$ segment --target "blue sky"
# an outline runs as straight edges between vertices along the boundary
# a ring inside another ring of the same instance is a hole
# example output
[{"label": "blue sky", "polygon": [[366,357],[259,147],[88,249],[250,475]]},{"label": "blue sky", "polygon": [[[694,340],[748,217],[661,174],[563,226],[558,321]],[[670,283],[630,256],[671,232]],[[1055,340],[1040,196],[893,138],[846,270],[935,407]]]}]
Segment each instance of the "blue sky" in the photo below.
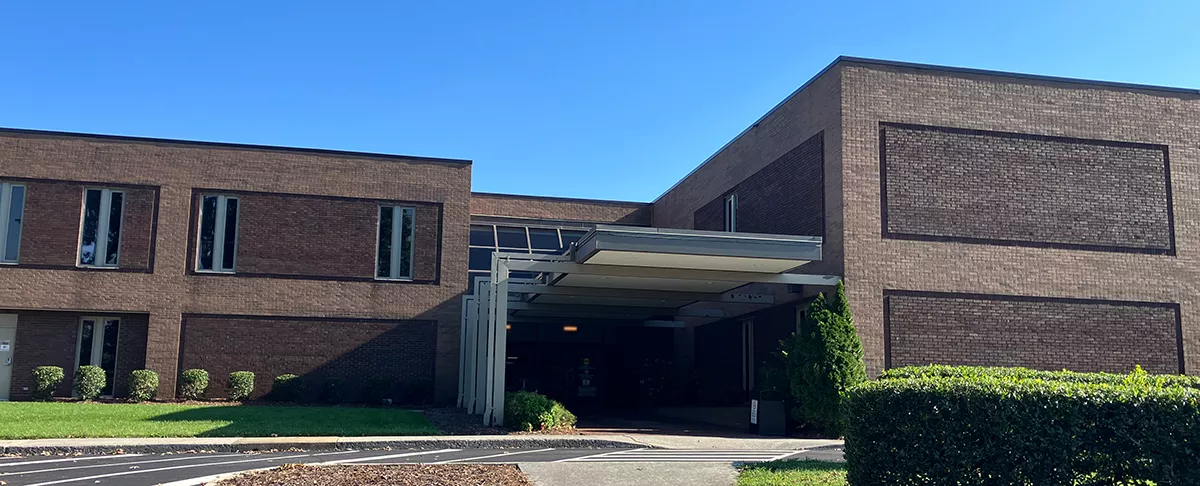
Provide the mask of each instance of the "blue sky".
[{"label": "blue sky", "polygon": [[597,1],[441,2],[374,1],[41,2],[10,0],[0,5],[0,126],[464,158],[474,160],[474,191],[651,201],[840,54],[1060,76],[1200,88],[1200,2],[1002,1],[974,2]]}]

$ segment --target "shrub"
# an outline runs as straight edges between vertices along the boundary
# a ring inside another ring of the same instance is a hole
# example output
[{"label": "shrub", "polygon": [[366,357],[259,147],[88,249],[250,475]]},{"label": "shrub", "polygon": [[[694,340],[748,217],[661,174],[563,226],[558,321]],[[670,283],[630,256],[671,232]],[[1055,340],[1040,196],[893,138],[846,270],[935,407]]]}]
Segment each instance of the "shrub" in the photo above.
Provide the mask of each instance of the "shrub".
[{"label": "shrub", "polygon": [[951,377],[893,378],[861,384],[845,393],[846,429],[845,453],[850,484],[860,485],[1107,484],[1200,484],[1200,390],[1176,386],[1158,386],[1154,377],[1141,373],[1126,377],[1128,382],[1109,384],[1031,379],[982,373]]},{"label": "shrub", "polygon": [[284,374],[275,377],[272,384],[272,388],[268,395],[271,400],[285,402],[299,402],[303,397],[303,389],[300,377],[294,374]]},{"label": "shrub", "polygon": [[401,396],[399,398],[399,402],[410,405],[424,405],[432,402],[433,390],[433,383],[428,380],[415,380],[404,385]]},{"label": "shrub", "polygon": [[520,391],[505,394],[504,419],[509,428],[528,431],[539,430],[548,430],[560,428],[569,428],[575,425],[576,417],[560,403],[540,394],[527,391]]},{"label": "shrub", "polygon": [[990,367],[932,365],[928,366],[915,366],[896,368],[885,371],[879,378],[884,380],[918,378],[964,378],[989,377],[1019,379],[1029,379],[1078,383],[1123,384],[1131,380],[1146,379],[1153,381],[1158,386],[1174,386],[1200,389],[1200,376],[1176,375],[1150,375],[1137,366],[1131,375],[1108,373],[1085,373],[1066,371],[1045,371],[1014,367]]},{"label": "shrub", "polygon": [[247,371],[237,371],[230,373],[228,380],[228,399],[234,401],[240,401],[247,400],[253,393],[255,384],[254,383],[255,376],[253,372]]},{"label": "shrub", "polygon": [[187,400],[198,400],[203,396],[209,384],[209,376],[208,372],[202,369],[188,369],[181,374],[180,383],[180,398]]},{"label": "shrub", "polygon": [[843,284],[839,282],[833,298],[828,300],[821,293],[809,306],[799,332],[787,342],[788,372],[792,394],[798,405],[794,413],[796,419],[814,427],[827,436],[838,437],[842,434],[841,394],[846,390],[866,380],[863,348],[855,328]]},{"label": "shrub", "polygon": [[86,365],[80,367],[77,371],[75,376],[74,389],[75,393],[83,400],[93,400],[99,397],[106,385],[107,378],[106,373],[103,369],[97,366]]},{"label": "shrub", "polygon": [[321,390],[321,400],[324,402],[334,404],[346,401],[347,390],[347,386],[344,380],[339,378],[329,378],[325,380]]},{"label": "shrub", "polygon": [[135,402],[139,402],[151,400],[155,397],[159,383],[159,377],[155,371],[144,369],[132,371],[130,377],[130,387],[129,398]]},{"label": "shrub", "polygon": [[32,392],[32,399],[39,401],[50,401],[56,389],[63,381],[65,377],[64,371],[61,367],[53,366],[40,366],[33,369],[34,386]]},{"label": "shrub", "polygon": [[394,391],[395,385],[394,380],[384,377],[371,377],[362,389],[362,401],[368,404],[375,405],[381,405],[387,400],[393,400]]}]

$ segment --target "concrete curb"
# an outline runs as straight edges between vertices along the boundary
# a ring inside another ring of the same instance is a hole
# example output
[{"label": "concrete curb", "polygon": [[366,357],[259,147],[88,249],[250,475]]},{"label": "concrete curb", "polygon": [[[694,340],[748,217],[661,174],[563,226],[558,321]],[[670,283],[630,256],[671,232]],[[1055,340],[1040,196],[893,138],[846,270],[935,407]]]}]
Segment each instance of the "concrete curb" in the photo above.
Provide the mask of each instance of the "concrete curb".
[{"label": "concrete curb", "polygon": [[41,454],[102,454],[125,453],[163,453],[197,451],[228,452],[245,452],[296,449],[303,450],[440,449],[475,449],[542,448],[626,448],[630,447],[661,448],[625,436],[523,436],[500,436],[424,436],[402,437],[290,437],[268,438],[141,438],[119,439],[49,439],[0,441],[0,453],[28,455]]}]

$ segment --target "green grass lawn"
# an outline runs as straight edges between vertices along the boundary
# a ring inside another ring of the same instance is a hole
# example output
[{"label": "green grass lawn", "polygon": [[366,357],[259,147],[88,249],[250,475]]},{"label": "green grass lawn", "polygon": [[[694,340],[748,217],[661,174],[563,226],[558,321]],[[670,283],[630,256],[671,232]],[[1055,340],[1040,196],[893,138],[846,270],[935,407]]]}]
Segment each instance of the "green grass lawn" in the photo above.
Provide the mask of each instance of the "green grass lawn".
[{"label": "green grass lawn", "polygon": [[846,472],[844,463],[840,463],[804,460],[785,460],[748,465],[741,469],[737,484],[739,486],[846,486]]},{"label": "green grass lawn", "polygon": [[142,404],[54,403],[9,402],[0,404],[0,439],[116,437],[235,437],[296,436],[429,435],[439,432],[421,413],[398,409],[337,407]]}]

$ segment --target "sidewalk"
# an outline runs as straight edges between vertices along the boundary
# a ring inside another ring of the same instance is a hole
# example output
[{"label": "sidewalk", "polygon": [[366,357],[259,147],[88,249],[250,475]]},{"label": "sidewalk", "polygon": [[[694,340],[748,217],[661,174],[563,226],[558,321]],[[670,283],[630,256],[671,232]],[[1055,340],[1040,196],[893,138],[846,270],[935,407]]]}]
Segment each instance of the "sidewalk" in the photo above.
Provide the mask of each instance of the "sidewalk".
[{"label": "sidewalk", "polygon": [[155,453],[193,451],[233,452],[295,449],[312,450],[367,449],[444,449],[567,448],[628,448],[737,450],[748,449],[798,450],[841,445],[841,440],[825,440],[772,438],[735,438],[645,434],[614,434],[610,435],[509,435],[357,437],[163,438],[118,438],[7,440],[0,441],[0,454],[60,454]]}]

